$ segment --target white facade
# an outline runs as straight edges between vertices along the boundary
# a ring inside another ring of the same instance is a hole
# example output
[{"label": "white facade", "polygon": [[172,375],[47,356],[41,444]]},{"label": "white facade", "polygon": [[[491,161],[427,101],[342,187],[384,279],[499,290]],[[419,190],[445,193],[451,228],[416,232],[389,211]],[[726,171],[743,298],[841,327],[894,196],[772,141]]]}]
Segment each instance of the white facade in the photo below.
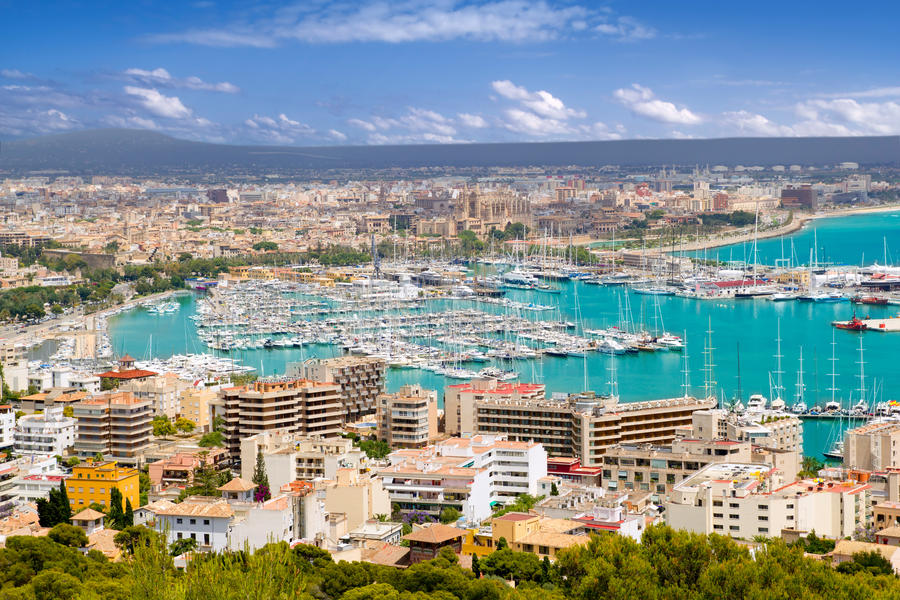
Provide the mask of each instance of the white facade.
[{"label": "white facade", "polygon": [[779,536],[783,528],[803,531],[815,531],[817,535],[837,539],[853,535],[857,527],[866,525],[869,520],[869,485],[850,482],[825,482],[804,480],[782,485],[779,472],[766,464],[712,464],[674,487],[671,501],[666,503],[666,521],[672,527],[705,534],[716,533],[749,540],[758,535]]},{"label": "white facade", "polygon": [[59,489],[61,481],[66,477],[61,474],[56,475],[50,474],[33,474],[29,475],[21,475],[17,480],[18,503],[33,503],[40,499],[45,499],[49,497],[50,490],[55,489]]},{"label": "white facade", "polygon": [[178,539],[189,538],[197,540],[198,550],[209,552],[221,552],[228,549],[229,531],[234,512],[225,500],[218,500],[214,502],[197,502],[189,499],[172,507],[161,510],[156,513],[156,529],[161,532],[166,532],[169,546]]},{"label": "white facade", "polygon": [[493,506],[509,502],[522,493],[537,495],[540,479],[547,475],[547,455],[542,445],[529,442],[510,442],[501,436],[479,435],[471,438],[452,438],[422,449],[399,450],[388,456],[391,466],[378,470],[392,503],[399,504],[402,512],[423,511],[436,518],[444,507],[457,508],[472,524],[491,516]]},{"label": "white facade", "polygon": [[292,506],[289,498],[281,496],[271,499],[263,504],[255,505],[243,514],[233,519],[229,534],[229,548],[233,551],[240,551],[248,547],[253,551],[269,543],[284,541],[291,542],[293,537],[294,524]]},{"label": "white facade", "polygon": [[73,446],[75,441],[76,419],[63,416],[64,407],[59,406],[47,408],[43,414],[25,415],[20,418],[15,431],[15,449],[19,454],[63,455],[67,449]]},{"label": "white facade", "polygon": [[0,407],[0,449],[9,448],[14,445],[15,413],[11,407],[6,406],[4,407]]}]

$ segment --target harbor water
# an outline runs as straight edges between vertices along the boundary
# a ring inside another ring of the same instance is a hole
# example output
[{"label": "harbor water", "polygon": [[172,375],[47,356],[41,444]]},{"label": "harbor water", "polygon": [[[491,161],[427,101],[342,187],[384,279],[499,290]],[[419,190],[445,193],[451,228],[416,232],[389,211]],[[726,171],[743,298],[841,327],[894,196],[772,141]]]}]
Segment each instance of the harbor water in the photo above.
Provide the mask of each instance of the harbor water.
[{"label": "harbor water", "polygon": [[[549,392],[577,392],[587,389],[606,394],[615,379],[622,402],[704,394],[709,362],[718,395],[728,401],[758,392],[771,399],[778,382],[776,362],[778,330],[781,338],[783,397],[789,407],[800,395],[808,406],[822,405],[833,396],[847,409],[860,400],[860,359],[864,360],[864,384],[868,406],[895,398],[900,385],[900,371],[895,365],[900,334],[833,330],[830,321],[850,319],[856,307],[849,303],[772,302],[766,299],[702,300],[672,296],[638,295],[628,288],[596,286],[569,280],[552,283],[559,293],[512,289],[505,296],[516,302],[553,305],[559,308],[527,317],[575,322],[577,332],[614,326],[629,320],[651,332],[667,330],[686,339],[685,351],[644,352],[613,356],[589,351],[584,357],[545,357],[492,364],[519,372],[519,381],[545,383]],[[196,314],[196,295],[178,295],[179,311],[157,315],[140,306],[109,319],[110,339],[117,354],[129,353],[138,359],[184,353],[211,352],[199,338],[191,315]],[[243,349],[226,354],[263,375],[284,374],[289,364],[310,358],[339,356],[341,347],[321,344],[297,348]],[[804,425],[806,454],[819,456],[850,422],[846,420],[807,420]],[[387,376],[387,389],[393,392],[406,383],[416,383],[442,392],[446,385],[460,382],[425,370],[391,368]],[[894,213],[845,217],[858,240],[882,239],[882,219],[900,221]],[[502,308],[473,301],[431,300],[425,311],[480,307],[488,320]],[[880,317],[897,314],[897,306],[868,306],[857,308],[859,316]],[[834,219],[821,221],[819,243],[824,228],[840,238]],[[766,247],[768,253],[779,240],[769,240]],[[799,373],[801,351],[803,359],[802,380]],[[869,229],[858,230],[861,218]],[[707,349],[711,339],[711,360]]]}]

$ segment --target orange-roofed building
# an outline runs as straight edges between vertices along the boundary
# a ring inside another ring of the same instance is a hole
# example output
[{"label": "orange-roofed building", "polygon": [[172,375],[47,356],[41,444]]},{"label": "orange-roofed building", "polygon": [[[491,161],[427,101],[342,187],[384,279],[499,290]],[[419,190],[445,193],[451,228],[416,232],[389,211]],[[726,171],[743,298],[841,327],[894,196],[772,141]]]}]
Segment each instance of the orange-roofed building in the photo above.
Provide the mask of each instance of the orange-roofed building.
[{"label": "orange-roofed building", "polygon": [[475,407],[476,403],[485,399],[514,401],[546,398],[546,390],[544,384],[522,383],[510,383],[499,381],[495,379],[480,379],[466,383],[447,385],[444,392],[445,411],[445,432],[450,435],[464,435],[476,433],[476,426]]}]

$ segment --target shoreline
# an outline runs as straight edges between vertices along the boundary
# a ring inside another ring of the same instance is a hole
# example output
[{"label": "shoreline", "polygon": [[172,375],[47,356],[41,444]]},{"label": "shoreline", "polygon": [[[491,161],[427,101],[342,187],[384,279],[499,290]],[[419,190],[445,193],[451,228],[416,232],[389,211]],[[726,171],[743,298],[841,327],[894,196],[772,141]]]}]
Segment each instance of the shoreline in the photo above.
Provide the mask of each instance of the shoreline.
[{"label": "shoreline", "polygon": [[[821,219],[874,213],[889,212],[900,210],[900,204],[892,204],[869,207],[863,207],[837,210],[833,211],[799,215],[795,214],[791,223],[773,229],[761,231],[756,236],[758,240],[777,237],[792,234],[804,228],[810,222]],[[754,236],[752,232],[725,238],[716,236],[681,245],[678,251],[694,251],[724,247],[753,240]]]}]

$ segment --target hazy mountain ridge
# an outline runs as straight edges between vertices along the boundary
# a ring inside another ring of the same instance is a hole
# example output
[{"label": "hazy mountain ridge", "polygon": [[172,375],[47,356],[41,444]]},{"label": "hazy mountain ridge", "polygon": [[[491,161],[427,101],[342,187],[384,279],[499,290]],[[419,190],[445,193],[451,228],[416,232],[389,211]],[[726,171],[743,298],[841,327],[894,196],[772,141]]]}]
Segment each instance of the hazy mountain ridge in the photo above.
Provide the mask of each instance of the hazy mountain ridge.
[{"label": "hazy mountain ridge", "polygon": [[606,165],[632,166],[673,164],[686,165],[763,165],[784,164],[819,165],[850,161],[866,165],[900,165],[900,136],[824,138],[748,138],[636,140],[585,142],[513,143],[430,145],[300,147],[227,145],[188,141],[145,130],[105,129],[75,132],[1,143],[0,152],[0,170],[14,172],[45,170],[63,170],[75,172],[134,173],[151,174],[174,170],[304,170],[448,167],[526,166],[531,165],[596,167]]}]

